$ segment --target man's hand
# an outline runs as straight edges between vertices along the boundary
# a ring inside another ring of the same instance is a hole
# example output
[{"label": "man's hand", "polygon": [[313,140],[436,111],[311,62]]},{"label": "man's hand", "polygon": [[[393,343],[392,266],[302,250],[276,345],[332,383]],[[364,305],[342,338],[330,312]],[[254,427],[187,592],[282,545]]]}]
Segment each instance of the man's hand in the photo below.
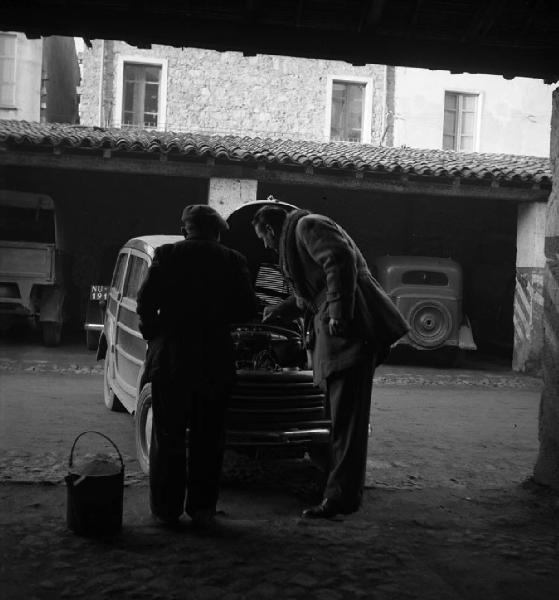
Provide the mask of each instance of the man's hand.
[{"label": "man's hand", "polygon": [[341,336],[345,335],[347,328],[345,320],[339,319],[330,318],[328,328],[329,326],[329,331],[330,335],[335,336]]},{"label": "man's hand", "polygon": [[263,312],[262,321],[263,323],[272,320],[278,316],[278,312],[276,308],[272,306],[268,305],[264,307]]}]

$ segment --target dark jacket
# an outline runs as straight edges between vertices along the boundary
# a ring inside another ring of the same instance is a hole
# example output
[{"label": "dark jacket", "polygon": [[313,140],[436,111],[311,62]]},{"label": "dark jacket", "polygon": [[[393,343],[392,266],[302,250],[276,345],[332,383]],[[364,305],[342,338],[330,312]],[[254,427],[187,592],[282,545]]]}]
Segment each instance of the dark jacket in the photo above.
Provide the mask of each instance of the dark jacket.
[{"label": "dark jacket", "polygon": [[[315,338],[312,350],[315,382],[320,385],[330,374],[349,368],[357,362],[374,354],[382,360],[391,345],[409,330],[409,326],[394,304],[371,274],[361,252],[351,237],[338,225],[326,216],[296,211],[287,216],[280,242],[280,264],[290,278],[296,294],[314,313],[314,328]],[[329,318],[344,319],[348,324],[347,336],[330,336],[328,329]]]},{"label": "dark jacket", "polygon": [[154,259],[138,295],[137,311],[140,318],[140,328],[144,337],[149,343],[144,380],[150,380],[155,370],[165,368],[167,376],[177,376],[192,384],[221,380],[228,381],[234,377],[234,358],[230,327],[234,322],[243,322],[257,315],[257,302],[251,283],[246,261],[241,254],[214,241],[190,238],[175,244],[164,245],[156,249]]}]

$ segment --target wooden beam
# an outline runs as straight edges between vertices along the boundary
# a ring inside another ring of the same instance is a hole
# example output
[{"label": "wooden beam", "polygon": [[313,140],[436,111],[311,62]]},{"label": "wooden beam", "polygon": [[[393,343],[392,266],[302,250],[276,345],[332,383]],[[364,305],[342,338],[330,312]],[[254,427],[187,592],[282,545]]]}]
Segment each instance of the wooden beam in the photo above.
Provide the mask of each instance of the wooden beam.
[{"label": "wooden beam", "polygon": [[478,10],[470,22],[461,40],[463,42],[470,41],[476,38],[483,38],[490,30],[493,26],[499,14],[502,13],[507,3],[507,0],[491,0],[483,3],[482,7]]},{"label": "wooden beam", "polygon": [[276,169],[269,166],[264,170],[258,168],[258,164],[210,164],[202,162],[171,160],[161,162],[156,155],[140,159],[113,155],[111,160],[102,159],[102,155],[81,155],[65,153],[62,157],[48,153],[8,151],[0,154],[0,167],[39,168],[62,170],[78,170],[91,173],[120,173],[132,175],[195,178],[209,179],[213,177],[239,179],[251,179],[270,184],[332,188],[388,194],[427,195],[452,198],[469,198],[479,200],[498,199],[514,202],[547,202],[551,190],[502,186],[494,188],[488,185],[473,184],[460,179],[460,185],[456,185],[456,179],[442,179],[438,182],[419,176],[407,175],[407,181],[399,177],[390,178],[372,173],[365,173],[360,178],[355,171],[318,171],[314,169],[312,174],[306,173],[304,169]]},{"label": "wooden beam", "polygon": [[[488,35],[479,37],[478,33],[487,33],[480,14],[470,28],[477,35],[457,45],[455,37],[436,36],[408,38],[404,32],[383,32],[379,26],[373,36],[366,28],[358,33],[342,23],[333,22],[324,28],[308,26],[306,18],[304,26],[298,28],[293,24],[271,24],[260,21],[257,27],[243,21],[241,12],[237,11],[237,20],[214,17],[197,6],[190,18],[179,12],[169,13],[153,11],[131,22],[125,21],[123,15],[115,10],[92,11],[87,19],[83,19],[83,6],[78,0],[58,11],[54,11],[54,5],[44,5],[34,1],[32,11],[22,1],[2,0],[2,27],[6,30],[14,30],[37,35],[68,35],[109,40],[127,38],[133,43],[149,43],[212,49],[220,51],[236,51],[248,54],[272,54],[345,61],[357,64],[372,63],[447,70],[501,74],[540,78],[551,83],[559,79],[559,37],[552,34],[558,19],[551,20],[548,33],[538,27],[536,40],[520,38],[512,33],[505,39],[494,40]],[[369,9],[365,22],[382,23],[378,16],[382,0],[374,0],[366,5]],[[497,18],[501,0],[489,0],[494,12],[491,23]]]},{"label": "wooden beam", "polygon": [[375,30],[380,22],[386,2],[386,0],[368,0],[365,4],[363,13],[359,23],[358,30],[359,32],[366,30],[370,32]]}]

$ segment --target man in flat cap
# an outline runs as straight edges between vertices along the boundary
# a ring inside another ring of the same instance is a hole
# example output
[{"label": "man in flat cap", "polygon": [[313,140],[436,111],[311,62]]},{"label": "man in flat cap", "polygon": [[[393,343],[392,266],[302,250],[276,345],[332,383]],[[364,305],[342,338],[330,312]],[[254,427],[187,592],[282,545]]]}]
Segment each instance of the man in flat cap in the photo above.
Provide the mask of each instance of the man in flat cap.
[{"label": "man in flat cap", "polygon": [[[257,303],[245,258],[239,253],[220,244],[220,233],[228,228],[226,221],[212,208],[206,205],[189,205],[182,212],[182,230],[185,240],[157,248],[150,269],[138,295],[137,311],[140,318],[140,329],[148,344],[144,381],[152,382],[153,424],[150,451],[150,503],[152,513],[158,520],[171,525],[177,523],[185,510],[196,525],[211,525],[215,516],[224,447],[225,418],[230,388],[235,375],[233,348],[229,325],[257,316]],[[189,428],[189,449],[187,466],[185,432]]]}]

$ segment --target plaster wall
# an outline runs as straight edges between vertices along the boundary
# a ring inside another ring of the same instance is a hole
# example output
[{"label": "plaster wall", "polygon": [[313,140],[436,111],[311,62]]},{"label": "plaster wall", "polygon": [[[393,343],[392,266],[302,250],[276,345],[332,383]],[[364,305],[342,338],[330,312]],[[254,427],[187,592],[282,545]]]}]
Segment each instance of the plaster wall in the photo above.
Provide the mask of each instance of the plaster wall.
[{"label": "plaster wall", "polygon": [[534,471],[536,481],[559,490],[559,88],[553,93],[553,104],[551,140],[551,154],[553,181],[552,191],[547,207],[545,254],[546,260],[544,278],[544,310],[543,376],[544,386],[540,402],[539,421],[539,452]]},{"label": "plaster wall", "polygon": [[11,107],[0,107],[0,118],[33,121],[38,122],[40,118],[41,82],[43,39],[28,40],[24,34],[16,33],[16,65],[15,69],[16,77],[15,106]]},{"label": "plaster wall", "polygon": [[517,235],[516,274],[513,323],[514,329],[513,369],[521,372],[540,373],[543,342],[543,284],[545,260],[544,250],[547,206],[543,203],[527,203],[518,206]]},{"label": "plaster wall", "polygon": [[243,204],[256,200],[257,186],[257,181],[252,179],[236,179],[212,178],[209,180],[208,197],[208,205],[216,209],[225,219],[231,214],[231,212]]},{"label": "plaster wall", "polygon": [[103,80],[102,111],[105,116],[101,125],[119,126],[121,118],[118,111],[116,71],[119,57],[133,57],[139,59],[164,59],[167,65],[165,129],[179,131],[227,134],[322,141],[326,141],[327,95],[328,77],[356,76],[370,79],[372,87],[371,114],[371,143],[378,144],[382,138],[385,125],[385,104],[386,66],[370,65],[355,67],[345,62],[265,55],[245,57],[240,53],[188,48],[183,49],[157,45],[146,51],[123,43],[94,40],[92,49],[85,49],[83,57],[83,79],[81,89],[81,123],[88,125],[99,125],[100,84]]},{"label": "plaster wall", "polygon": [[434,71],[396,66],[395,101],[395,146],[407,146],[419,148],[442,149],[444,108],[444,92],[451,91],[480,94],[478,109],[478,135],[476,151],[481,152],[544,156],[549,156],[549,145],[552,85],[546,85],[542,81],[519,77],[509,81],[500,76],[481,74],[452,74],[447,71]]}]

